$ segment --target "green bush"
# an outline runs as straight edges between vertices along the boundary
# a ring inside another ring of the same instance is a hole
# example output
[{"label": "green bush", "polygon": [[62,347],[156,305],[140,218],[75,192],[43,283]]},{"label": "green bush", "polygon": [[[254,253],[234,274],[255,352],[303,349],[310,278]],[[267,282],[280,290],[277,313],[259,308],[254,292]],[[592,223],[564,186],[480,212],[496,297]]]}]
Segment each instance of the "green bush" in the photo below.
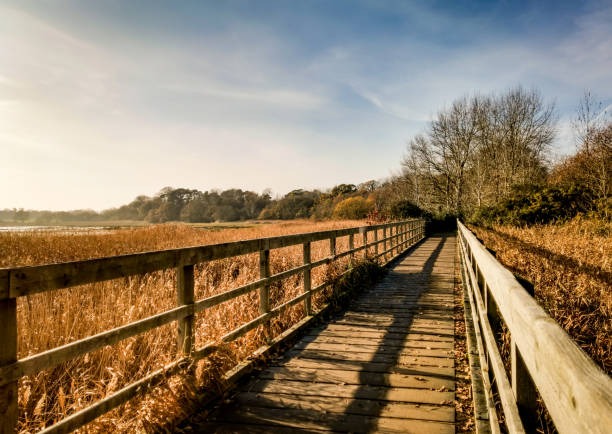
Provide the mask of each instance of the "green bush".
[{"label": "green bush", "polygon": [[542,224],[570,219],[581,213],[587,213],[592,207],[592,201],[584,188],[574,185],[553,187],[534,185],[523,185],[513,188],[511,195],[494,207],[481,207],[473,215],[470,220],[474,224],[489,226],[496,223],[522,226],[520,225]]},{"label": "green bush", "polygon": [[420,207],[411,202],[407,200],[404,200],[395,202],[390,205],[389,214],[392,218],[401,219],[421,217],[426,213]]}]

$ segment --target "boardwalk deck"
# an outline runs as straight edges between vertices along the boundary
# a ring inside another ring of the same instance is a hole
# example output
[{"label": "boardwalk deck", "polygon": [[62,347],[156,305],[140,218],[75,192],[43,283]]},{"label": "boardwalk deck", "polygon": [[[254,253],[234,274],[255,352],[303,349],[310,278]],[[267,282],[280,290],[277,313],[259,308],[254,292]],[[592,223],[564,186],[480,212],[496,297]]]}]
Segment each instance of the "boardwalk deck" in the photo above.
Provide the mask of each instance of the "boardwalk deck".
[{"label": "boardwalk deck", "polygon": [[300,432],[304,431],[454,433],[455,416],[453,403],[455,390],[453,299],[453,286],[456,243],[454,236],[429,237],[411,253],[400,260],[377,286],[354,301],[342,315],[318,329],[309,331],[293,348],[239,390],[232,400],[218,409],[200,429],[209,432]]}]

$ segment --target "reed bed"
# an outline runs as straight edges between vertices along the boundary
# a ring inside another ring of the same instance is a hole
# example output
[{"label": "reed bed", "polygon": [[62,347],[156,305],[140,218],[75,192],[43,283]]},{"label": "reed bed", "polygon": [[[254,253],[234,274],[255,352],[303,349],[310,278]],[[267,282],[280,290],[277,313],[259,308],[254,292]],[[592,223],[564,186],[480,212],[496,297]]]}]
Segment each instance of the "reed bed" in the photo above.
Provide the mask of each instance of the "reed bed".
[{"label": "reed bed", "polygon": [[[173,269],[18,298],[18,356],[22,358],[176,307],[176,277]],[[176,322],[164,326],[104,348],[31,376],[22,378],[19,383],[19,431],[33,432],[60,420],[177,359]],[[318,223],[307,221],[295,221],[288,223],[261,225],[252,228],[211,231],[173,224],[100,232],[55,233],[47,231],[11,232],[0,233],[0,268],[70,261],[146,251],[219,243],[247,239],[351,227],[363,224],[357,221],[341,221]],[[260,326],[233,343],[224,345],[212,355],[200,361],[191,375],[178,375],[168,378],[162,385],[110,412],[81,429],[82,432],[148,432],[171,429],[186,416],[193,407],[197,390],[218,388],[221,375],[246,358],[266,341]],[[198,300],[259,279],[258,255],[253,254],[195,265],[195,295]],[[255,291],[195,315],[195,347],[199,348],[258,316],[258,295]],[[271,251],[271,270],[273,274],[302,265],[301,245]],[[302,290],[301,274],[271,285],[270,294],[272,308],[300,294]],[[303,307],[298,304],[271,322],[272,335],[276,335],[303,317]],[[312,271],[313,286],[333,278],[346,268],[348,257]],[[329,241],[312,243],[312,261],[329,256]],[[323,291],[313,298],[315,308],[323,304],[330,293]],[[338,239],[337,252],[348,250],[348,239]],[[356,248],[361,244],[361,237],[355,237]]]},{"label": "reed bed", "polygon": [[542,306],[604,371],[610,375],[612,371],[612,223],[599,220],[579,218],[564,224],[538,225],[524,228],[496,225],[489,229],[478,227],[471,228],[487,247],[495,251],[497,259],[513,272],[530,281],[534,286],[534,296]]}]

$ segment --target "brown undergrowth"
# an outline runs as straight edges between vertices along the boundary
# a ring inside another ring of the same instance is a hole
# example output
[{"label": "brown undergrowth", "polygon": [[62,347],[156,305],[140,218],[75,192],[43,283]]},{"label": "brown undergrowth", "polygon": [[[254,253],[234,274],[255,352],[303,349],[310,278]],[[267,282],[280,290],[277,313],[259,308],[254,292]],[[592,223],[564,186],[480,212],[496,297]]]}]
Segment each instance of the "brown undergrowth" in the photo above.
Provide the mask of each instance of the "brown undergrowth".
[{"label": "brown undergrowth", "polygon": [[541,305],[601,368],[608,374],[612,374],[612,224],[596,220],[577,219],[562,225],[541,225],[524,228],[497,225],[490,229],[475,227],[471,228],[487,247],[495,251],[497,259],[514,273],[530,281],[534,287],[534,296]]},{"label": "brown undergrowth", "polygon": [[[167,270],[18,298],[18,353],[21,358],[162,312],[176,306],[175,270]],[[171,323],[161,327],[77,358],[19,381],[19,431],[33,432],[51,424],[105,397],[176,359],[176,323]],[[181,225],[161,225],[143,228],[87,233],[24,232],[20,233],[0,233],[0,268],[69,261],[121,254],[224,242],[294,233],[310,232],[356,226],[362,223],[351,221],[316,223],[301,221],[248,228],[208,231]],[[122,432],[171,430],[193,406],[196,388],[216,388],[221,375],[246,358],[266,340],[259,327],[233,343],[224,345],[213,355],[199,362],[195,371],[195,383],[180,375],[168,378],[162,385],[110,412],[83,428],[83,432],[117,431]],[[259,279],[258,255],[253,254],[195,265],[195,295],[198,300]],[[199,348],[259,315],[257,291],[196,314],[195,347]],[[301,274],[272,284],[269,295],[272,309],[302,292]],[[271,270],[273,274],[302,265],[301,245],[271,251]],[[271,321],[272,334],[276,335],[304,317],[301,303]],[[348,257],[327,266],[319,267],[312,272],[313,286],[333,278],[346,269]],[[312,243],[312,261],[329,256],[329,242]],[[331,293],[323,291],[315,296],[313,302],[315,307],[322,305]],[[348,250],[348,239],[338,239],[337,252]],[[360,245],[361,237],[355,237],[356,247]]]}]

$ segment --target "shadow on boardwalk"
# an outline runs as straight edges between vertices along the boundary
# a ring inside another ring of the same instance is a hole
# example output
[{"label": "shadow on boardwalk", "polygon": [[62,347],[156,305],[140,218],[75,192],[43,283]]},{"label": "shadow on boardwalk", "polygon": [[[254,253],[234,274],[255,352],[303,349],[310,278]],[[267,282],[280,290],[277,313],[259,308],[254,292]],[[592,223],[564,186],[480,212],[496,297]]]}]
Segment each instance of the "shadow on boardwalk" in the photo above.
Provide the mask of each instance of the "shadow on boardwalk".
[{"label": "shadow on boardwalk", "polygon": [[351,432],[421,432],[454,433],[454,408],[451,404],[454,398],[453,315],[452,297],[455,245],[454,236],[444,235],[427,239],[395,264],[383,281],[354,301],[345,312],[320,329],[311,331],[280,359],[239,390],[229,403],[221,407],[205,422],[193,429],[202,432],[305,432],[328,431]]}]

